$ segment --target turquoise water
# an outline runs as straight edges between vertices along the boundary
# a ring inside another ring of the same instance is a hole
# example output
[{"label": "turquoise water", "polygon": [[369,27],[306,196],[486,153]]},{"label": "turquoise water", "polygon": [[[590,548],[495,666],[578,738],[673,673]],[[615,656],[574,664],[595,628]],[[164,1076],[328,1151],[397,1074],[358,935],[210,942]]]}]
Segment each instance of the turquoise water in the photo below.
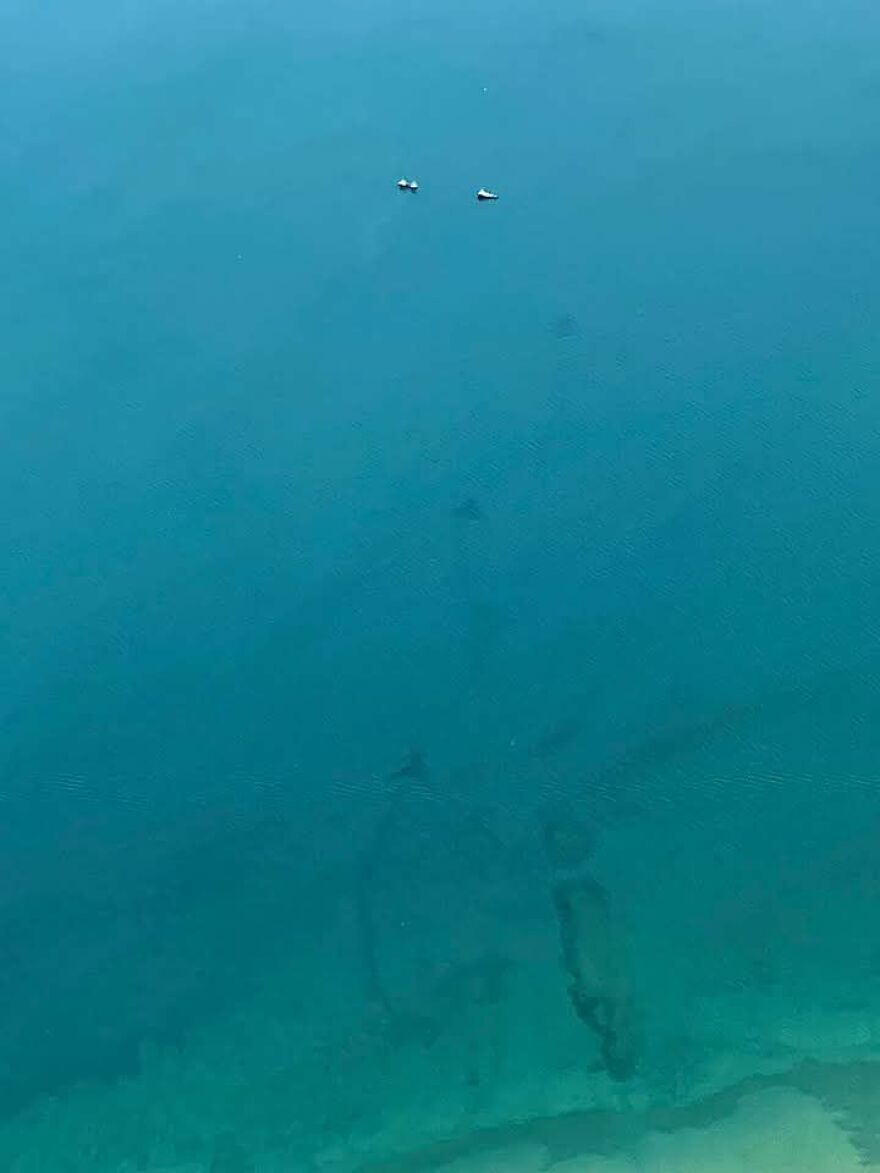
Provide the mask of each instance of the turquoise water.
[{"label": "turquoise water", "polygon": [[[875,6],[653,3],[330,4],[306,12],[276,3],[26,5],[4,6],[0,204],[3,214],[0,437],[3,651],[0,818],[0,1157],[9,1169],[348,1169],[449,1136],[569,1110],[652,1111],[803,1060],[874,1062],[880,1046],[878,583],[880,536],[878,17]],[[544,827],[551,817],[585,840],[574,871],[604,893],[599,928],[625,956],[610,983],[638,1008],[638,1062],[617,1079],[568,996]],[[394,189],[401,173],[421,181],[417,196]],[[473,200],[481,184],[502,193],[497,205]]]}]

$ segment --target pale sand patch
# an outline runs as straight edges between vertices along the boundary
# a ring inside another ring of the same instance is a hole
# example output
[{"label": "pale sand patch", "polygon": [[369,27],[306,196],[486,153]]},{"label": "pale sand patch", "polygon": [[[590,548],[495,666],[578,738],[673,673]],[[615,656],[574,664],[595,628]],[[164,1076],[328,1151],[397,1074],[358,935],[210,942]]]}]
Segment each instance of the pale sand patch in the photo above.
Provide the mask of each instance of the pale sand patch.
[{"label": "pale sand patch", "polygon": [[864,1164],[844,1132],[836,1125],[830,1113],[813,1097],[791,1089],[777,1088],[746,1096],[731,1116],[705,1129],[685,1129],[675,1133],[648,1133],[630,1156],[577,1158],[553,1165],[553,1173],[861,1173],[880,1166]]}]

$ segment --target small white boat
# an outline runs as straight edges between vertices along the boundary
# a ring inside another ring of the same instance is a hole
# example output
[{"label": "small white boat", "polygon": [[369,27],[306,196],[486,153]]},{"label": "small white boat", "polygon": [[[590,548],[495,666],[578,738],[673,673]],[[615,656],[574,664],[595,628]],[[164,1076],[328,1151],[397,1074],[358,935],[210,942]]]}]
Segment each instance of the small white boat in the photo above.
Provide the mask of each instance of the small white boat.
[{"label": "small white boat", "polygon": [[398,190],[415,192],[419,190],[419,186],[417,182],[403,177],[397,181]]},{"label": "small white boat", "polygon": [[500,198],[498,194],[481,187],[476,194],[477,201],[495,201]]}]

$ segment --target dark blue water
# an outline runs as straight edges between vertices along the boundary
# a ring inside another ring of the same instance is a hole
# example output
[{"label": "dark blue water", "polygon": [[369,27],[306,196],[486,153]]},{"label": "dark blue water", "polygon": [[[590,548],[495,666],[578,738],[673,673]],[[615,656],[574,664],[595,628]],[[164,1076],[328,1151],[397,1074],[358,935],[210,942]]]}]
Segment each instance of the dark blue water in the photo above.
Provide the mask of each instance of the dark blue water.
[{"label": "dark blue water", "polygon": [[[809,1094],[848,1119],[857,1159],[880,1159],[863,1137],[880,1124],[878,874],[880,657],[877,599],[880,526],[878,17],[872,5],[512,4],[332,4],[304,12],[275,3],[27,5],[10,0],[2,15],[0,528],[3,683],[0,699],[0,1158],[10,1170],[344,1170],[439,1139],[575,1109],[615,1112],[631,1138],[653,1130],[658,1104],[686,1111],[722,1089],[813,1061]],[[618,1071],[569,994],[548,819],[583,846],[571,874],[597,898],[579,933],[584,983],[639,1018],[633,1070]],[[842,1062],[863,1091],[831,1095]],[[394,189],[402,173],[421,181],[417,196]],[[615,1131],[608,1160],[633,1156]],[[502,194],[496,205],[475,202],[482,184]]]}]

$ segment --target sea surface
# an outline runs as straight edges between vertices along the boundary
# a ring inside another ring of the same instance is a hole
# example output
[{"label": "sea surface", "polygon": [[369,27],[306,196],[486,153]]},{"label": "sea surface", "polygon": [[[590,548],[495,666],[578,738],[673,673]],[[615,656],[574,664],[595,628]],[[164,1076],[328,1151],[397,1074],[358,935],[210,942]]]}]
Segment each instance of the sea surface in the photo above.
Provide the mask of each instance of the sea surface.
[{"label": "sea surface", "polygon": [[[316,7],[265,1],[4,0],[0,14],[0,958],[0,1170],[343,1172],[445,1139],[593,1108],[648,1124],[735,1084],[807,1063],[874,1063],[880,1054],[880,568],[880,11],[867,0],[666,0],[329,0]],[[572,965],[603,1006],[633,1006],[633,1064],[615,1067],[602,1026],[577,1012]],[[864,1161],[880,1155],[880,1075],[850,1129]],[[586,922],[567,923],[556,898],[563,882],[595,898]],[[627,1127],[604,1142],[607,1160],[627,1159]],[[551,827],[570,852],[554,858]]]}]

